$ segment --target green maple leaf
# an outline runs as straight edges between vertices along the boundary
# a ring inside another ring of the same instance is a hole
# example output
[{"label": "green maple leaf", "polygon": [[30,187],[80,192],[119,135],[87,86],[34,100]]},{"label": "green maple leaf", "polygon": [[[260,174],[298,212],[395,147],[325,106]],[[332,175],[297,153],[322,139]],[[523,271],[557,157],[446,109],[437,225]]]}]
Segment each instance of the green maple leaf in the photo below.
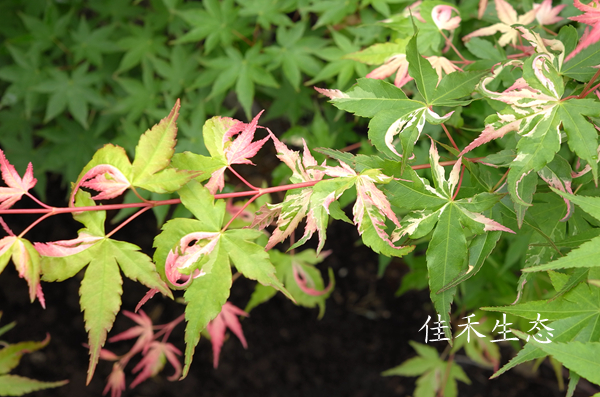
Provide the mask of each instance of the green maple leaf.
[{"label": "green maple leaf", "polygon": [[[572,78],[582,82],[588,82],[596,72],[595,66],[598,64],[597,60],[600,53],[600,42],[597,42],[584,49],[571,59],[564,64],[561,70],[561,74]],[[570,52],[564,51],[568,54]]]},{"label": "green maple leaf", "polygon": [[265,29],[270,29],[272,25],[280,27],[286,26],[290,26],[293,24],[289,17],[286,15],[294,11],[296,7],[296,0],[238,0],[237,1],[242,7],[239,12],[240,15],[246,17],[255,16],[258,24]]},{"label": "green maple leaf", "polygon": [[33,37],[34,45],[39,50],[44,51],[55,46],[57,41],[62,37],[63,37],[68,28],[72,14],[71,12],[65,14],[61,16],[55,6],[49,6],[46,10],[42,19],[37,18],[30,15],[19,13],[20,18],[27,29]]},{"label": "green maple leaf", "polygon": [[143,67],[142,70],[142,81],[123,77],[114,78],[127,95],[121,95],[116,104],[112,107],[111,112],[124,115],[125,119],[129,122],[139,122],[140,117],[145,114],[150,115],[152,111],[156,110],[162,99],[159,95],[160,87],[159,81],[154,78],[153,64],[146,60],[142,60]]},{"label": "green maple leaf", "polygon": [[164,57],[168,57],[168,51],[165,45],[166,37],[155,32],[155,29],[149,21],[146,21],[143,27],[132,24],[127,25],[130,35],[120,39],[116,44],[126,52],[121,60],[116,73],[121,73],[131,69],[139,64],[145,65],[141,62],[145,59],[150,59],[155,56],[159,55]]},{"label": "green maple leaf", "polygon": [[188,89],[197,76],[198,72],[198,62],[193,55],[189,46],[177,45],[172,48],[168,58],[168,62],[158,57],[151,58],[151,61],[156,71],[164,80],[162,83],[163,91],[167,91],[171,97],[176,97],[181,93]]},{"label": "green maple leaf", "polygon": [[[81,125],[65,117],[58,117],[57,122],[37,132],[37,135],[45,139],[47,147],[47,153],[44,157],[44,168],[65,175],[65,179],[71,181],[76,180],[80,171],[93,155],[95,151],[104,143],[104,139],[99,136],[101,134],[94,134],[95,131],[87,131],[81,128]],[[69,152],[71,156],[64,156],[65,151]]]},{"label": "green maple leaf", "polygon": [[320,15],[313,29],[316,29],[322,26],[335,24],[339,22],[347,16],[355,13],[358,8],[358,0],[321,0],[312,4],[307,10],[312,12],[319,13]]},{"label": "green maple leaf", "polygon": [[428,1],[421,4],[419,12],[424,21],[412,17],[410,13],[406,12],[397,14],[383,21],[378,22],[379,25],[389,28],[397,32],[401,38],[409,38],[414,36],[415,28],[419,31],[419,35],[417,43],[419,53],[439,53],[439,49],[443,41],[443,37],[433,20],[431,14],[433,7],[439,4],[449,4],[444,2],[432,1]]},{"label": "green maple leaf", "polygon": [[209,98],[211,98],[225,92],[235,85],[235,89],[238,99],[244,110],[248,119],[251,119],[251,108],[254,97],[255,89],[255,83],[264,86],[277,88],[279,86],[277,82],[270,72],[265,69],[265,65],[271,61],[271,56],[261,53],[261,46],[257,43],[242,55],[237,49],[230,47],[225,48],[226,56],[203,61],[206,66],[219,71],[218,75],[215,80]]},{"label": "green maple leaf", "polygon": [[558,112],[558,116],[563,124],[563,128],[567,135],[569,148],[580,157],[585,160],[592,170],[594,181],[598,180],[598,135],[593,124],[588,121],[584,116],[593,117],[600,117],[600,101],[589,99],[570,99],[566,101],[562,101]]},{"label": "green maple leaf", "polygon": [[[186,287],[184,298],[187,302],[186,311],[186,329],[185,333],[186,347],[183,377],[187,375],[200,334],[207,324],[219,314],[228,297],[231,286],[231,263],[243,275],[264,285],[274,287],[293,300],[292,297],[275,275],[275,269],[263,247],[252,242],[263,235],[260,231],[248,229],[221,230],[225,212],[225,204],[222,199],[216,202],[208,190],[197,182],[193,181],[178,191],[183,205],[191,211],[197,219],[175,219],[166,223],[155,240],[156,251],[154,256],[159,272],[175,286]],[[175,284],[182,276],[183,272],[192,276],[183,284]],[[199,253],[194,256],[188,256],[188,250]],[[188,245],[193,241],[198,241],[193,246]]]},{"label": "green maple leaf", "polygon": [[[555,299],[534,301],[503,307],[490,307],[481,309],[516,315],[530,320],[547,319],[551,323],[544,323],[552,331],[545,331],[540,338],[543,342],[548,338],[553,342],[549,344],[581,342],[592,346],[600,340],[600,289],[584,282],[578,285],[570,291]],[[551,350],[547,351],[532,338],[513,359],[491,377],[495,378],[517,365],[532,360],[542,358],[548,355]],[[550,272],[551,280],[556,291],[560,291],[569,280],[569,275],[554,272]],[[554,357],[559,360],[565,356],[560,353]],[[551,332],[551,337],[545,332]]]},{"label": "green maple leaf", "polygon": [[91,31],[86,19],[82,15],[77,31],[71,32],[71,37],[76,44],[70,48],[73,53],[76,64],[82,60],[87,60],[95,66],[102,67],[102,54],[115,52],[120,49],[110,37],[114,29],[114,25],[103,26],[93,31]]},{"label": "green maple leaf", "polygon": [[134,160],[132,164],[130,180],[132,184],[154,192],[160,193],[171,192],[176,190],[187,183],[196,174],[191,172],[180,171],[173,168],[167,168],[174,153],[177,131],[176,121],[179,114],[180,102],[178,100],[169,115],[142,135],[136,148]]},{"label": "green maple leaf", "polygon": [[318,82],[337,76],[337,86],[341,89],[345,88],[355,75],[359,76],[363,76],[367,74],[368,70],[365,65],[351,59],[345,58],[346,54],[354,53],[360,50],[360,47],[354,43],[347,37],[343,34],[331,29],[331,34],[334,41],[335,45],[322,49],[317,55],[326,61],[327,65],[312,79],[304,84],[308,85],[312,85]]},{"label": "green maple leaf", "polygon": [[216,0],[209,0],[202,2],[205,9],[197,8],[175,11],[177,15],[183,19],[193,28],[173,43],[180,44],[194,42],[204,41],[205,54],[209,53],[220,44],[223,48],[231,48],[231,45],[238,35],[247,35],[247,30],[245,26],[246,20],[238,18],[239,8],[235,6],[233,0],[218,1]]},{"label": "green maple leaf", "polygon": [[[552,262],[522,269],[525,272],[531,272],[569,268],[594,268],[598,266],[597,258],[600,253],[600,236],[585,242],[578,247],[567,254]],[[581,207],[584,211],[588,213],[598,220],[600,220],[600,198],[595,197],[577,196],[564,192],[558,190],[553,188],[554,191],[565,198]]]},{"label": "green maple leaf", "polygon": [[[410,340],[409,343],[418,354],[418,356],[407,360],[398,366],[387,370],[382,373],[382,376],[419,376],[416,382],[417,386],[414,393],[415,397],[432,397],[441,392],[443,396],[454,397],[458,396],[457,384],[457,380],[470,384],[471,382],[460,366],[454,362],[450,364],[440,358],[437,350],[433,347],[421,344]],[[446,384],[441,383],[441,379],[446,379]]]},{"label": "green maple leaf", "polygon": [[34,89],[38,92],[48,93],[50,97],[47,104],[44,122],[47,122],[53,119],[67,108],[75,120],[77,120],[84,128],[88,129],[88,122],[89,104],[100,106],[104,106],[106,101],[98,94],[95,85],[100,82],[101,77],[98,72],[89,72],[89,65],[85,63],[75,69],[71,75],[57,69],[50,70],[50,79],[38,84]]},{"label": "green maple leaf", "polygon": [[361,0],[360,7],[361,9],[366,7],[370,5],[379,12],[387,18],[389,18],[391,14],[391,10],[390,9],[389,4],[396,4],[404,2],[404,0]]},{"label": "green maple leaf", "polygon": [[[547,354],[551,355],[554,359],[558,361],[571,371],[600,386],[600,365],[597,358],[600,354],[600,342],[589,343],[585,343],[578,341],[574,341],[563,343],[551,343],[549,344],[532,341],[532,344],[536,346]],[[517,332],[515,333],[522,338],[526,338],[526,334]]]},{"label": "green maple leaf", "polygon": [[9,106],[14,106],[17,101],[24,100],[25,114],[30,119],[33,110],[36,106],[40,94],[34,89],[43,81],[44,77],[40,67],[41,52],[32,46],[26,53],[18,48],[10,45],[5,45],[9,52],[15,63],[14,65],[8,65],[0,68],[0,79],[11,82],[10,86],[6,89],[0,100],[0,107]]},{"label": "green maple leaf", "polygon": [[[52,382],[45,382],[16,375],[7,374],[19,364],[20,360],[24,353],[31,353],[43,348],[51,341],[48,335],[42,342],[29,341],[10,344],[3,342],[3,347],[0,351],[0,394],[7,396],[17,396],[40,390],[62,386],[69,382],[68,380]],[[4,327],[0,328],[0,335],[14,326],[14,322]]]},{"label": "green maple leaf", "polygon": [[307,24],[300,22],[288,29],[283,25],[278,27],[276,34],[276,38],[278,45],[272,45],[265,48],[265,52],[271,55],[272,59],[269,70],[281,67],[284,75],[296,91],[300,91],[301,75],[302,72],[312,77],[318,74],[322,68],[322,63],[315,57],[327,42],[320,37],[303,35]]},{"label": "green maple leaf", "polygon": [[[80,229],[78,239],[48,243],[35,243],[35,249],[42,254],[41,264],[44,281],[62,281],[74,276],[87,265],[80,289],[80,303],[84,316],[85,325],[89,340],[90,352],[90,361],[88,369],[87,383],[91,382],[100,353],[100,349],[104,345],[108,331],[112,328],[116,314],[121,308],[122,281],[120,270],[127,277],[144,285],[149,288],[155,289],[172,298],[171,292],[167,286],[160,278],[150,258],[139,251],[139,247],[129,243],[110,239],[105,236],[104,227],[106,211],[90,211],[72,215],[76,220],[84,224],[86,228]],[[95,206],[88,192],[78,191],[76,197],[75,206]]]}]

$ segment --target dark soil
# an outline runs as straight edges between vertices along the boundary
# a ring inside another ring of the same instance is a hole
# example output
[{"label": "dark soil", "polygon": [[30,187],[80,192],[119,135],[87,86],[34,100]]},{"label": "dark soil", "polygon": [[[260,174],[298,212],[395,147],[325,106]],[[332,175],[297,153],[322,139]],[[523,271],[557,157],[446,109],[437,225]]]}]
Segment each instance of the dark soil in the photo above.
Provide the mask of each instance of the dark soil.
[{"label": "dark soil", "polygon": [[[317,311],[294,306],[280,294],[269,302],[254,309],[242,323],[249,347],[245,351],[234,335],[224,343],[218,369],[213,369],[211,344],[203,338],[198,345],[189,376],[184,381],[170,382],[165,379],[174,372],[169,365],[159,376],[125,392],[123,396],[287,396],[410,396],[414,391],[416,378],[382,377],[381,372],[417,355],[408,344],[409,340],[424,341],[424,334],[417,332],[429,315],[434,315],[427,292],[410,292],[399,298],[393,297],[406,268],[400,261],[393,261],[381,279],[377,278],[377,257],[365,246],[355,246],[356,230],[350,225],[335,222],[328,231],[327,248],[335,252],[321,265],[324,275],[328,266],[336,273],[336,290],[327,303],[327,310],[322,320],[317,319]],[[47,381],[69,379],[69,384],[61,388],[37,392],[32,396],[101,396],[112,363],[100,362],[90,386],[84,386],[89,357],[83,345],[87,340],[79,304],[78,288],[82,275],[61,283],[43,283],[48,308],[44,311],[38,303],[29,304],[26,285],[10,264],[0,277],[0,309],[4,311],[2,324],[17,320],[17,326],[3,337],[10,343],[27,340],[42,340],[48,332],[53,339],[45,349],[25,356],[13,373]],[[522,396],[564,396],[547,361],[535,373],[520,369],[510,371],[495,380],[488,380],[493,371],[475,366],[466,356],[456,357],[471,380],[471,385],[459,383],[459,396],[503,397]],[[73,238],[79,226],[66,215],[48,219],[27,236],[35,241]],[[150,253],[152,239],[156,233],[153,216],[149,215],[128,226],[116,237],[134,242]],[[172,320],[183,312],[183,306],[157,296],[143,308],[159,324]],[[125,279],[122,309],[132,310],[146,291],[144,287]],[[244,308],[253,288],[253,282],[240,278],[233,284],[231,302]],[[114,335],[134,325],[131,320],[120,314],[110,335]],[[183,350],[183,323],[175,329],[170,341]],[[133,345],[126,341],[106,346],[120,355]],[[588,396],[597,391],[587,383],[578,388],[575,396]],[[506,347],[503,351],[503,365],[515,353]],[[137,360],[127,366],[128,384],[134,379],[130,372]],[[18,232],[14,217],[6,221]],[[441,351],[445,346],[443,342],[431,343]]]}]

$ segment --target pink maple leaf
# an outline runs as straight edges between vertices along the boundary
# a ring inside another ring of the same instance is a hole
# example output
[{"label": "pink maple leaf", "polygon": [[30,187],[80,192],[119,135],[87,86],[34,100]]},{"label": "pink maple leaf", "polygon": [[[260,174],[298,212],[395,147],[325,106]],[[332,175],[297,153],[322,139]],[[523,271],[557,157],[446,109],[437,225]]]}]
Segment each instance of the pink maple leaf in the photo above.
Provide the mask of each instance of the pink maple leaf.
[{"label": "pink maple leaf", "polygon": [[[460,12],[454,7],[446,5],[438,5],[433,8],[431,14],[433,21],[440,30],[443,29],[451,31],[457,29],[461,22]],[[453,11],[454,12],[459,15],[452,17]]]},{"label": "pink maple leaf", "polygon": [[4,151],[0,150],[0,167],[2,178],[8,187],[0,187],[0,209],[8,209],[16,202],[20,200],[23,194],[29,195],[28,190],[34,187],[37,182],[37,179],[33,177],[33,172],[32,163],[29,163],[23,178],[20,177],[13,165],[10,164],[4,155]]},{"label": "pink maple leaf", "polygon": [[[209,181],[206,186],[213,195],[218,191],[222,190],[224,186],[224,172],[226,168],[234,164],[244,164],[255,165],[249,159],[255,156],[269,138],[268,136],[258,141],[253,141],[258,121],[264,110],[263,110],[248,124],[238,121],[223,135],[223,145],[227,166],[218,169],[213,172]],[[231,139],[238,134],[239,134],[235,139]]]},{"label": "pink maple leaf", "polygon": [[91,198],[95,200],[103,200],[117,197],[123,193],[131,184],[118,168],[108,164],[100,164],[87,171],[80,179],[73,189],[70,199],[70,203],[74,202],[76,192],[81,187],[87,187],[100,192],[100,193]]},{"label": "pink maple leaf", "polygon": [[149,349],[150,345],[154,338],[153,324],[151,319],[147,316],[143,310],[139,310],[139,314],[124,310],[122,313],[138,324],[139,325],[133,327],[110,338],[108,342],[113,342],[137,338],[136,342],[132,348],[127,354],[129,357],[141,352],[145,353]]},{"label": "pink maple leaf", "polygon": [[218,367],[220,351],[224,341],[226,328],[229,328],[240,340],[244,348],[247,348],[247,343],[237,316],[239,315],[249,317],[249,314],[230,303],[226,302],[223,306],[221,311],[217,317],[210,322],[206,327],[211,337],[211,341],[213,349],[213,364],[214,368]]},{"label": "pink maple leaf", "polygon": [[156,341],[152,341],[142,359],[133,369],[132,372],[135,373],[140,372],[129,387],[133,388],[145,380],[159,373],[164,367],[166,358],[175,369],[175,373],[166,379],[172,381],[176,380],[181,376],[182,368],[181,364],[176,355],[180,355],[182,354],[180,350],[170,343]]},{"label": "pink maple leaf", "polygon": [[586,5],[581,3],[579,0],[574,0],[574,6],[585,13],[579,16],[571,17],[569,19],[592,26],[592,30],[590,32],[587,28],[579,43],[575,49],[566,57],[564,62],[568,61],[574,57],[584,49],[600,40],[600,4],[599,0],[595,0]]},{"label": "pink maple leaf", "polygon": [[563,18],[557,15],[566,7],[566,3],[552,8],[552,0],[545,0],[540,4],[534,4],[533,8],[536,12],[536,19],[540,25],[551,25],[561,21]]},{"label": "pink maple leaf", "polygon": [[34,247],[42,256],[55,257],[62,257],[77,254],[92,246],[97,241],[102,239],[102,237],[94,236],[81,232],[78,238],[69,240],[63,240],[45,243],[34,243]]},{"label": "pink maple leaf", "polygon": [[122,367],[119,363],[114,363],[112,371],[108,378],[107,383],[104,389],[102,394],[105,395],[110,391],[111,393],[111,397],[121,397],[122,393],[126,388],[125,374]]}]

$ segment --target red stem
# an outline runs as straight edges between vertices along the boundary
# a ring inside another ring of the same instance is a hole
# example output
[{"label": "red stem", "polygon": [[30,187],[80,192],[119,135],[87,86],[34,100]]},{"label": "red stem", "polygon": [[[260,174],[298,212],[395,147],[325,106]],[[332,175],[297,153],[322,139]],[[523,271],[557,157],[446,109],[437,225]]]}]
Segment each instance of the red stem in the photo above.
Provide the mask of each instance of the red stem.
[{"label": "red stem", "polygon": [[18,237],[20,238],[22,237],[30,230],[36,225],[41,222],[45,219],[56,214],[55,212],[51,210],[52,211],[48,212],[39,218],[31,224],[24,230],[20,233]]},{"label": "red stem", "polygon": [[226,167],[241,181],[252,190],[257,191],[258,189],[250,183],[238,173],[230,166]]},{"label": "red stem", "polygon": [[460,176],[456,191],[455,192],[452,198],[453,202],[454,201],[458,194],[459,190],[460,190],[464,174],[465,169],[465,165],[463,163]]},{"label": "red stem", "polygon": [[234,220],[247,208],[249,204],[262,195],[263,194],[256,193],[256,195],[250,198],[242,207],[228,222],[224,227],[222,231],[228,230],[227,229]]},{"label": "red stem", "polygon": [[458,151],[460,152],[460,150],[457,146],[455,142],[451,136],[447,128],[443,122],[441,125],[446,134],[454,148]]},{"label": "red stem", "polygon": [[109,233],[105,236],[109,238],[115,233],[134,219],[146,211],[152,208],[153,207],[148,206],[142,208],[132,215],[127,219],[121,223],[114,229]]},{"label": "red stem", "polygon": [[445,39],[446,40],[446,44],[450,45],[450,46],[461,59],[464,63],[468,65],[469,64],[474,63],[474,61],[470,61],[464,58],[462,55],[449,39],[443,32],[444,31],[440,30],[439,31]]},{"label": "red stem", "polygon": [[590,90],[589,88],[593,83],[600,75],[600,69],[597,70],[597,71],[586,85],[583,90],[581,94],[577,97],[579,98],[583,98],[589,94],[589,93],[594,91],[594,90],[597,86],[595,88]]},{"label": "red stem", "polygon": [[41,206],[48,209],[52,208],[52,207],[42,202],[30,193],[28,192],[25,194]]},{"label": "red stem", "polygon": [[[118,230],[144,212],[156,206],[163,205],[181,204],[181,199],[167,199],[169,200],[152,201],[148,201],[136,203],[100,205],[96,206],[68,207],[52,207],[45,205],[46,208],[30,209],[6,209],[0,210],[0,215],[7,214],[44,214],[26,228],[18,237],[21,237],[39,223],[50,216],[61,214],[78,212],[118,210],[126,208],[140,208],[142,209],[133,215],[109,233],[107,236],[114,234]],[[230,220],[223,230],[227,229],[231,222],[253,201],[264,194],[268,194],[313,186],[320,181],[310,181],[300,183],[264,188],[258,188],[248,191],[218,194],[213,195],[215,199],[222,199],[253,196],[250,199],[234,217]],[[430,164],[417,165],[412,167],[414,170],[430,168]],[[459,160],[440,162],[441,166],[453,165]],[[476,162],[484,158],[480,157],[478,158],[464,158],[472,162]],[[248,187],[253,185],[247,183]]]}]

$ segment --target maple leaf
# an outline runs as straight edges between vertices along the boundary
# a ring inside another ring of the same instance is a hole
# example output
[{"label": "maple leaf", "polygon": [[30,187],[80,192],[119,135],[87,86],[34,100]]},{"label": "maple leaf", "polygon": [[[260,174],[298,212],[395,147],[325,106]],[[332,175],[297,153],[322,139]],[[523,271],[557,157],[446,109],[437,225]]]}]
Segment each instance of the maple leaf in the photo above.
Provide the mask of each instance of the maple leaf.
[{"label": "maple leaf", "polygon": [[175,373],[167,378],[168,380],[172,381],[177,380],[180,376],[182,371],[182,367],[176,355],[182,355],[181,351],[172,344],[158,341],[154,341],[149,344],[147,351],[142,359],[132,370],[133,373],[140,372],[130,385],[132,389],[142,382],[147,379],[158,374],[164,367],[167,359],[175,369]]},{"label": "maple leaf", "polygon": [[0,187],[0,209],[8,209],[15,203],[20,200],[23,194],[29,195],[28,190],[34,187],[37,181],[37,179],[33,177],[33,170],[32,163],[30,162],[22,179],[12,164],[10,164],[4,155],[4,153],[0,148],[0,167],[2,178],[8,187]]},{"label": "maple leaf", "polygon": [[458,70],[463,71],[449,60],[447,58],[438,56],[430,56],[426,58],[431,64],[438,76],[438,81],[436,87],[438,86],[441,81],[443,76],[442,71],[447,74],[449,74]]},{"label": "maple leaf", "polygon": [[[90,358],[87,381],[91,381],[98,361],[101,348],[121,306],[122,282],[121,271],[129,278],[142,284],[149,288],[158,288],[161,293],[172,297],[172,293],[166,284],[161,280],[154,264],[148,256],[140,252],[138,247],[132,244],[107,238],[104,229],[106,211],[89,211],[72,214],[74,218],[86,226],[80,230],[78,239],[56,243],[36,244],[36,248],[44,254],[41,263],[44,281],[60,281],[73,277],[82,269],[87,266],[80,288],[80,304],[83,312],[90,348]],[[87,191],[79,190],[75,197],[75,207],[90,206],[96,205]]]},{"label": "maple leaf", "polygon": [[214,368],[218,367],[220,351],[224,341],[226,328],[229,328],[240,340],[244,348],[247,348],[247,343],[237,316],[239,315],[249,317],[249,314],[230,303],[226,302],[222,307],[222,309],[218,316],[207,325],[206,328],[210,335],[213,349],[213,364]]},{"label": "maple leaf", "polygon": [[321,290],[315,289],[315,282],[309,273],[299,264],[293,262],[292,267],[294,279],[301,291],[308,295],[313,296],[319,296],[328,294],[332,290],[333,284],[331,279],[329,285],[325,289]]},{"label": "maple leaf", "polygon": [[151,319],[147,316],[143,310],[140,310],[138,314],[125,310],[122,313],[137,323],[139,324],[108,339],[109,342],[114,342],[131,339],[136,337],[138,338],[133,346],[127,354],[129,357],[141,352],[145,353],[149,348],[154,336],[153,324]]},{"label": "maple leaf", "polygon": [[[405,84],[414,79],[408,75],[408,62],[406,59],[406,54],[396,54],[387,59],[383,65],[375,69],[364,77],[382,80],[390,76],[396,71],[396,76],[394,81],[394,85],[400,88]],[[315,87],[319,92],[333,99],[333,97],[324,92],[320,91]]]},{"label": "maple leaf", "polygon": [[533,9],[536,13],[535,15],[536,19],[540,25],[551,25],[559,22],[564,18],[557,16],[566,6],[566,4],[562,4],[556,7],[552,7],[552,0],[545,0],[540,4],[534,4]]},{"label": "maple leaf", "polygon": [[[254,165],[249,159],[255,156],[269,138],[267,137],[261,140],[252,142],[254,138],[255,131],[257,127],[258,120],[264,111],[264,109],[248,124],[232,119],[226,118],[222,118],[221,128],[213,132],[215,134],[211,140],[218,146],[211,151],[212,147],[208,146],[208,149],[212,156],[221,156],[224,164],[224,166],[218,169],[213,172],[209,181],[206,185],[212,195],[224,188],[224,173],[225,169],[233,164],[247,164]],[[235,139],[231,139],[238,134],[239,134]],[[228,128],[224,132],[223,128]],[[206,137],[207,132],[205,132],[205,141]]]},{"label": "maple leaf", "polygon": [[[176,250],[171,250],[168,255],[165,264],[165,272],[167,280],[174,286],[179,287],[185,287],[195,278],[199,277],[207,273],[202,270],[195,268],[193,277],[182,273],[180,270],[187,269],[200,262],[203,257],[207,257],[212,252],[219,241],[220,233],[216,232],[195,232],[187,235],[182,238]],[[181,279],[185,279],[183,285],[177,282]],[[201,245],[200,242],[204,240],[208,240],[208,242]],[[194,245],[189,245],[194,241],[197,241]]]},{"label": "maple leaf", "polygon": [[[304,188],[288,191],[283,202],[273,206],[269,206],[270,212],[278,212],[277,227],[271,235],[265,249],[268,250],[280,242],[284,241],[296,228],[300,222],[308,213],[313,192],[313,188]],[[292,170],[291,182],[297,183],[323,180],[324,172],[317,168],[318,163],[310,153],[305,141],[303,139],[304,151],[301,160],[299,152],[291,150],[273,134],[269,131],[270,136],[274,143],[277,152],[277,157]],[[318,231],[320,240],[320,248],[324,240],[324,228],[318,226],[316,220],[311,216],[308,217],[303,237],[299,240],[298,244],[301,244],[311,237],[315,231]]]},{"label": "maple leaf", "polygon": [[463,37],[463,41],[468,41],[470,38],[491,35],[501,31],[502,35],[498,41],[499,46],[504,46],[511,42],[515,46],[520,32],[511,26],[514,25],[527,25],[534,21],[536,16],[536,10],[534,9],[518,17],[517,13],[511,5],[506,0],[495,0],[497,15],[501,22],[484,28],[479,29]]},{"label": "maple leaf", "polygon": [[[447,5],[438,5],[433,7],[431,15],[434,22],[439,30],[443,29],[452,31],[456,29],[460,24],[461,20],[460,13],[455,7]],[[452,12],[455,12],[459,15],[452,17],[452,16]]]},{"label": "maple leaf", "polygon": [[107,383],[104,389],[102,394],[105,395],[110,391],[111,393],[111,397],[121,397],[122,393],[126,388],[126,383],[125,374],[122,367],[119,362],[113,364],[113,368],[108,378]]},{"label": "maple leaf", "polygon": [[79,180],[73,190],[73,195],[79,187],[87,187],[100,192],[91,198],[95,200],[103,200],[116,198],[132,185],[119,169],[109,164],[101,164],[94,167],[85,173]]},{"label": "maple leaf", "polygon": [[[182,204],[198,219],[174,219],[166,223],[155,240],[156,250],[154,256],[158,270],[165,279],[166,265],[170,252],[183,257],[180,261],[172,260],[175,265],[189,263],[189,267],[179,269],[175,266],[173,270],[196,278],[186,286],[184,297],[186,304],[185,317],[186,321],[185,338],[186,343],[185,364],[182,377],[187,376],[193,357],[195,348],[200,339],[200,333],[221,311],[229,296],[232,280],[232,265],[244,276],[266,286],[271,286],[280,291],[293,301],[292,297],[275,275],[275,270],[264,247],[255,243],[257,239],[265,235],[256,229],[230,229],[221,231],[226,211],[226,204],[224,200],[215,200],[206,187],[194,180],[179,190]],[[191,247],[185,250],[185,241],[198,241],[197,248]],[[196,253],[208,246],[203,255]],[[196,274],[196,270],[204,273],[204,275]],[[199,258],[194,263],[192,256]],[[212,241],[215,247],[209,247]]]},{"label": "maple leaf", "polygon": [[595,0],[586,5],[581,3],[579,0],[574,0],[574,6],[585,13],[585,14],[569,18],[569,19],[592,26],[591,32],[586,29],[586,31],[576,48],[565,58],[565,62],[567,62],[584,49],[600,40],[600,4],[599,0]]},{"label": "maple leaf", "polygon": [[44,309],[45,307],[45,301],[40,282],[40,275],[41,271],[40,264],[40,255],[34,246],[28,240],[14,236],[6,236],[0,240],[0,274],[11,258],[20,277],[25,279],[28,283],[30,300],[32,302],[37,298]]}]

